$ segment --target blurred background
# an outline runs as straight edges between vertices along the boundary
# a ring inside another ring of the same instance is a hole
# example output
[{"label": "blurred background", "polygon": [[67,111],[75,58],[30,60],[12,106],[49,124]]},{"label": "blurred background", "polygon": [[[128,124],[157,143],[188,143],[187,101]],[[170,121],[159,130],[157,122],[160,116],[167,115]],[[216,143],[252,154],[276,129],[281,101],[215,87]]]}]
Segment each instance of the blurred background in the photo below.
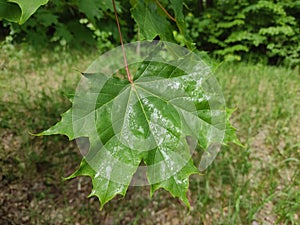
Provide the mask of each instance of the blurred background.
[{"label": "blurred background", "polygon": [[[189,196],[191,203],[190,211],[168,193],[162,190],[149,197],[149,187],[129,187],[126,197],[113,199],[100,212],[97,198],[86,198],[91,190],[91,181],[86,176],[67,181],[62,180],[74,171],[80,163],[81,156],[75,142],[69,142],[65,136],[34,137],[29,133],[37,133],[48,128],[60,119],[60,115],[71,106],[67,96],[74,91],[81,75],[77,70],[83,71],[102,53],[120,44],[111,0],[51,0],[41,7],[22,25],[4,20],[0,20],[0,187],[0,225],[23,224],[172,224],[300,224],[300,32],[300,0],[213,0],[183,1],[186,35],[209,64],[214,66],[214,73],[222,87],[227,106],[236,109],[232,117],[232,122],[237,129],[237,134],[245,148],[234,145],[224,146],[214,162],[201,176],[191,176]],[[116,1],[123,37],[125,43],[146,39],[132,17],[130,0]],[[175,24],[172,24],[172,42],[183,45],[184,39]],[[172,14],[172,9],[168,8],[168,0],[161,0],[161,4]]]}]

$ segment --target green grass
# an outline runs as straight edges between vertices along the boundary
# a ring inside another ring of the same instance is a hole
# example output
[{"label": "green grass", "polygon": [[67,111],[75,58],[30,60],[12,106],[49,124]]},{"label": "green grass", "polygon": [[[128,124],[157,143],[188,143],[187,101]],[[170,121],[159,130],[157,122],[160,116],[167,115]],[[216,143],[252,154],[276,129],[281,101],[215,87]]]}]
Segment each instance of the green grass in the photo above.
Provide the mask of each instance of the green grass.
[{"label": "green grass", "polygon": [[216,70],[216,76],[222,87],[228,108],[237,108],[231,119],[245,148],[232,145],[224,147],[214,162],[202,176],[192,176],[189,195],[192,207],[190,212],[181,204],[164,191],[157,192],[151,200],[149,196],[149,187],[130,187],[125,198],[116,198],[105,206],[103,211],[98,211],[99,205],[95,198],[86,198],[92,188],[89,178],[79,178],[69,181],[63,181],[62,177],[69,175],[79,164],[81,157],[75,143],[70,142],[63,136],[37,137],[31,136],[29,132],[36,133],[53,125],[70,105],[65,95],[72,92],[81,76],[76,70],[84,70],[96,57],[98,53],[91,51],[84,52],[74,51],[53,51],[45,50],[37,52],[21,46],[2,46],[0,60],[0,134],[2,141],[0,145],[0,205],[0,224],[9,224],[160,224],[251,224],[255,222],[259,224],[300,224],[300,198],[300,130],[299,126],[300,116],[300,75],[298,71],[285,68],[246,64],[223,64]]},{"label": "green grass", "polygon": [[299,197],[300,173],[300,151],[299,147],[300,133],[299,123],[300,119],[300,75],[296,70],[260,65],[232,65],[228,64],[221,67],[217,72],[217,76],[223,88],[228,107],[237,108],[233,121],[238,130],[239,136],[246,148],[242,149],[234,147],[224,150],[223,155],[218,158],[211,170],[218,175],[215,179],[225,176],[219,173],[223,169],[219,167],[218,163],[229,163],[226,177],[231,177],[230,205],[235,208],[227,224],[249,224],[256,219],[261,224],[265,219],[267,224],[279,223],[286,224],[299,224],[300,201]]}]

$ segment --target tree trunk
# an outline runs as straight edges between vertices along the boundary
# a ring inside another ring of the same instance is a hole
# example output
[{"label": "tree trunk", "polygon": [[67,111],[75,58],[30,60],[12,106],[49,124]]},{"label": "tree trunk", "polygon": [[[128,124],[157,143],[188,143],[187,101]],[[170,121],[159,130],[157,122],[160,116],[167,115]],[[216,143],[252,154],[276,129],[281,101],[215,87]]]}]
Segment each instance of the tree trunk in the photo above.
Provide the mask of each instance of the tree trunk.
[{"label": "tree trunk", "polygon": [[199,16],[204,10],[204,7],[203,0],[199,0],[198,3],[198,12]]},{"label": "tree trunk", "polygon": [[212,8],[213,6],[213,0],[207,0],[206,3],[207,8]]}]

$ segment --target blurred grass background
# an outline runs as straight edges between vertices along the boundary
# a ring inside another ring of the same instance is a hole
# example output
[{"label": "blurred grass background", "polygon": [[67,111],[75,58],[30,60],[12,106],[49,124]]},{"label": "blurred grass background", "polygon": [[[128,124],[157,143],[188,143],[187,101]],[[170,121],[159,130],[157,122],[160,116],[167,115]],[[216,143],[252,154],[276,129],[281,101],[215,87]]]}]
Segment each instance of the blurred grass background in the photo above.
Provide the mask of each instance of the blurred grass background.
[{"label": "blurred grass background", "polygon": [[66,95],[73,92],[81,75],[76,70],[84,71],[100,53],[95,50],[78,51],[80,50],[56,51],[48,50],[38,51],[22,45],[1,45],[0,66],[0,182],[0,224],[149,224],[280,224],[300,224],[300,75],[297,67],[293,69],[246,63],[223,63],[216,69],[215,74],[221,85],[228,108],[237,108],[231,119],[236,128],[239,137],[245,148],[233,145],[224,147],[214,162],[202,176],[191,176],[189,197],[192,205],[190,212],[166,192],[161,190],[150,200],[148,187],[130,187],[125,198],[117,198],[108,203],[101,212],[96,198],[86,198],[91,189],[90,179],[82,177],[67,182],[62,179],[76,169],[79,164],[81,156],[75,143],[62,136],[36,137],[29,135],[44,130],[59,120],[61,115],[70,105]]}]

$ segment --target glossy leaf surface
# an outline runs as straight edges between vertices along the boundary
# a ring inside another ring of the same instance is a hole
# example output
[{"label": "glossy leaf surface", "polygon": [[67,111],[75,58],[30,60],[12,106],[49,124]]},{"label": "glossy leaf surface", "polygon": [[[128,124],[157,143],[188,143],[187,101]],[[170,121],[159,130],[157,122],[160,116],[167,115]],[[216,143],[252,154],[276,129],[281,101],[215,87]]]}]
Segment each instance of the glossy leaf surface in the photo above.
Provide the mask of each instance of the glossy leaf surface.
[{"label": "glossy leaf surface", "polygon": [[[147,177],[147,183],[151,186],[150,195],[160,188],[167,190],[175,197],[180,198],[185,205],[189,206],[187,195],[190,175],[199,172],[191,157],[197,144],[201,149],[209,149],[208,153],[214,156],[206,159],[201,167],[206,167],[216,155],[215,146],[223,143],[224,137],[226,142],[235,140],[235,134],[232,126],[226,133],[226,123],[229,123],[229,116],[230,112],[226,112],[220,97],[209,82],[211,76],[209,68],[202,62],[196,60],[192,54],[169,61],[159,60],[161,56],[159,55],[153,60],[145,60],[131,65],[131,71],[135,71],[133,75],[133,84],[128,81],[123,69],[116,72],[112,75],[107,75],[103,73],[85,73],[81,86],[72,100],[72,108],[62,115],[62,120],[39,135],[65,134],[72,140],[81,137],[88,137],[90,146],[88,153],[84,155],[82,162],[79,168],[70,178],[82,175],[92,177],[93,189],[90,196],[98,196],[102,206],[118,194],[125,195],[129,185],[133,182],[132,178],[139,175]],[[170,47],[166,48],[174,52],[180,51]],[[100,60],[96,65],[100,67],[99,63],[106,64]],[[162,56],[165,51],[161,51]]]}]

